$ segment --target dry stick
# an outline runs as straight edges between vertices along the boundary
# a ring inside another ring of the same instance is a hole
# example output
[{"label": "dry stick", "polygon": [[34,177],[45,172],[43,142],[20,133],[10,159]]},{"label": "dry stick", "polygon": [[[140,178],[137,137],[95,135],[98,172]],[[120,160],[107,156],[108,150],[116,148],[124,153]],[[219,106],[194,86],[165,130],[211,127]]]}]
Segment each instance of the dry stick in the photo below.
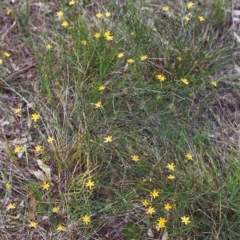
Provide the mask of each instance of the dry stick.
[{"label": "dry stick", "polygon": [[31,64],[31,65],[25,67],[10,74],[6,77],[3,79],[1,78],[0,80],[4,82],[5,84],[7,80],[8,81],[9,81],[13,79],[21,74],[25,72],[31,68],[35,66],[35,64]]},{"label": "dry stick", "polygon": [[13,79],[21,74],[25,72],[31,68],[35,66],[35,64],[32,64],[28,66],[12,73],[3,79],[4,78],[0,78],[0,87],[1,85],[1,84],[6,85],[8,88],[10,90],[16,94],[25,102],[29,105],[29,102],[20,94],[13,89],[7,82]]},{"label": "dry stick", "polygon": [[14,21],[12,25],[8,28],[6,32],[2,34],[0,45],[3,43],[5,38],[8,34],[14,27],[16,25],[16,21]]}]

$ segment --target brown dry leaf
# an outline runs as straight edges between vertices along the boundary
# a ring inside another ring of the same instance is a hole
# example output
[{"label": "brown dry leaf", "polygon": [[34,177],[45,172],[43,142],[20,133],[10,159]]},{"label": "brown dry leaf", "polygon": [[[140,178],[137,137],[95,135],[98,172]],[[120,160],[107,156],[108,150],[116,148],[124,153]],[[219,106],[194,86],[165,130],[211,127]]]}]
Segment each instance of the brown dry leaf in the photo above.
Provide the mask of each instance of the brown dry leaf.
[{"label": "brown dry leaf", "polygon": [[34,221],[36,218],[36,214],[33,212],[36,212],[37,201],[34,195],[30,194],[29,197],[28,202],[29,200],[30,211],[28,215],[28,219],[31,221]]},{"label": "brown dry leaf", "polygon": [[37,201],[34,195],[31,194],[29,197],[29,203],[30,207],[32,210],[36,210],[37,202]]},{"label": "brown dry leaf", "polygon": [[31,221],[35,221],[36,217],[36,215],[32,212],[28,214],[28,219]]}]

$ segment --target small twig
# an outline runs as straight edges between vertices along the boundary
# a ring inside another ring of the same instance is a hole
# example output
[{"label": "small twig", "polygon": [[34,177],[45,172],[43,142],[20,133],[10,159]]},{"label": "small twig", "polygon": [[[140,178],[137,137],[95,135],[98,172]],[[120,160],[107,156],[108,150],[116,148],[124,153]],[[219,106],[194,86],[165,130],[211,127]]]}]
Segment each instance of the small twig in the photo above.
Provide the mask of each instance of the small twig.
[{"label": "small twig", "polygon": [[[9,84],[5,82],[5,83],[9,90],[10,90],[20,97],[20,99],[21,97],[23,101],[27,103],[27,105],[30,105],[30,103],[20,94],[13,89]],[[1,81],[3,80],[1,79],[0,79]]]},{"label": "small twig", "polygon": [[3,79],[4,78],[0,78],[0,87],[1,85],[1,84],[6,85],[8,89],[15,93],[16,94],[25,102],[29,105],[30,104],[27,100],[26,98],[25,98],[11,87],[7,82],[13,79],[19,75],[25,72],[31,68],[35,66],[35,64],[31,64],[33,65],[30,65],[24,68],[14,72],[9,75]]},{"label": "small twig", "polygon": [[30,69],[30,68],[35,67],[35,64],[31,64],[31,65],[25,67],[10,74],[6,77],[4,79],[0,78],[0,82],[1,80],[5,85],[6,83],[6,82],[11,80],[23,73]]},{"label": "small twig", "polygon": [[4,41],[5,37],[7,36],[11,29],[13,29],[14,25],[15,27],[16,21],[14,21],[12,25],[8,28],[6,32],[2,34],[0,46]]}]

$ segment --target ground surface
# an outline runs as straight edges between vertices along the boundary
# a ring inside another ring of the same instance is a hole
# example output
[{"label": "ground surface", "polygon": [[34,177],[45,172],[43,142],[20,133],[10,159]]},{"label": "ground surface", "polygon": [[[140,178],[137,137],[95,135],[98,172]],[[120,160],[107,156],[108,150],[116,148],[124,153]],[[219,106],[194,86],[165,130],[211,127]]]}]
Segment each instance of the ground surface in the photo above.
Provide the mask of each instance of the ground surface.
[{"label": "ground surface", "polygon": [[0,3],[0,27],[1,31],[0,48],[0,197],[0,239],[110,239],[114,240],[127,239],[240,239],[239,148],[240,144],[239,97],[239,3],[221,0],[207,1],[144,1],[29,1],[5,0]]}]

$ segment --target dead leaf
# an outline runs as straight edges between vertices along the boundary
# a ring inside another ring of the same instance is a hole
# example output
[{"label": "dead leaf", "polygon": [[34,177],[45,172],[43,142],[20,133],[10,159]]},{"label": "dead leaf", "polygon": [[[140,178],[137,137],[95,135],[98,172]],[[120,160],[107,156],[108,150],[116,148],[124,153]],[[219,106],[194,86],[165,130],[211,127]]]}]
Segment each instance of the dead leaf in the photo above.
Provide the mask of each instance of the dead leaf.
[{"label": "dead leaf", "polygon": [[36,215],[32,212],[28,214],[28,219],[31,221],[35,221],[36,217]]},{"label": "dead leaf", "polygon": [[33,174],[37,179],[44,181],[48,180],[47,179],[46,175],[40,170],[35,171],[33,170],[29,170],[29,172]]},{"label": "dead leaf", "polygon": [[32,211],[35,211],[36,210],[37,202],[37,201],[34,195],[31,194],[29,197],[29,204]]},{"label": "dead leaf", "polygon": [[25,206],[25,202],[23,200],[19,203],[18,207],[19,206],[22,208],[26,207]]},{"label": "dead leaf", "polygon": [[9,125],[11,123],[9,121],[2,119],[0,119],[0,126],[3,127],[6,125]]},{"label": "dead leaf", "polygon": [[28,139],[26,137],[24,138],[20,138],[22,139],[17,138],[11,141],[11,142],[14,146],[18,145],[22,145],[26,143],[27,143]]},{"label": "dead leaf", "polygon": [[51,171],[50,167],[45,164],[40,160],[37,160],[38,165],[40,169],[44,172],[47,178],[47,180],[51,181]]},{"label": "dead leaf", "polygon": [[166,229],[165,228],[162,238],[162,240],[168,240],[168,233]]},{"label": "dead leaf", "polygon": [[42,218],[43,222],[45,220],[49,220],[49,216],[43,216]]},{"label": "dead leaf", "polygon": [[148,231],[147,235],[152,238],[154,237],[154,236],[153,232],[151,228],[149,228]]}]

